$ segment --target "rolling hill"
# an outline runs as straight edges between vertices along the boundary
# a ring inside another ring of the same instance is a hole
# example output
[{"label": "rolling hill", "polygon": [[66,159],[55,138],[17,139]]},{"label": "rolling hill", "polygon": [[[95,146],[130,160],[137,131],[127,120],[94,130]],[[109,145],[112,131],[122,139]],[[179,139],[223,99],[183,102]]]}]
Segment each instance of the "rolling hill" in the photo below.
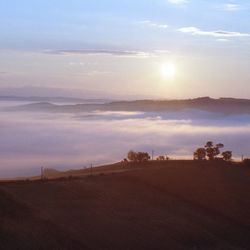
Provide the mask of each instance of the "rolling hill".
[{"label": "rolling hill", "polygon": [[106,103],[92,104],[84,104],[62,105],[57,105],[46,102],[31,103],[31,104],[17,106],[15,107],[7,108],[8,111],[31,111],[36,112],[40,111],[47,112],[72,113],[82,112],[105,111],[128,111],[151,112],[180,111],[188,109],[192,109],[224,114],[228,115],[233,114],[250,114],[250,100],[246,99],[223,98],[215,99],[207,97],[201,97],[201,98],[181,100],[148,100],[126,101],[118,101]]},{"label": "rolling hill", "polygon": [[165,162],[150,162],[146,164],[134,165],[135,170],[116,172],[118,165],[108,167],[114,173],[98,174],[81,178],[60,179],[47,181],[29,181],[1,183],[0,188],[0,249],[125,249],[147,250],[168,249],[249,249],[250,245],[250,169],[235,163],[215,162],[167,161]]}]

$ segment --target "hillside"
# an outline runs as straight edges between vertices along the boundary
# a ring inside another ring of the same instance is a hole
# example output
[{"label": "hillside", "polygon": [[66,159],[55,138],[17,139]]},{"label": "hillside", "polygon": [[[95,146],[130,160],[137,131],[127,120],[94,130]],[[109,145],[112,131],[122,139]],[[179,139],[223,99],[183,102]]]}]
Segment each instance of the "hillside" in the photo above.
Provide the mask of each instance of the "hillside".
[{"label": "hillside", "polygon": [[0,249],[144,249],[250,249],[250,169],[234,163],[214,162],[168,161],[166,162],[151,162],[147,164],[130,165],[130,171],[115,172],[117,168],[122,169],[121,165],[106,166],[101,170],[110,170],[104,174],[100,172],[96,175],[73,179],[65,179],[45,181],[32,181],[0,183]]},{"label": "hillside", "polygon": [[70,113],[73,112],[90,112],[98,110],[99,111],[128,111],[151,112],[178,111],[189,109],[193,109],[224,114],[250,114],[250,100],[246,99],[223,98],[215,99],[207,97],[201,97],[201,98],[181,100],[148,100],[126,101],[119,101],[106,103],[86,104],[63,105],[59,105],[51,104],[47,102],[41,102],[14,107],[6,109],[9,111],[38,111]]}]

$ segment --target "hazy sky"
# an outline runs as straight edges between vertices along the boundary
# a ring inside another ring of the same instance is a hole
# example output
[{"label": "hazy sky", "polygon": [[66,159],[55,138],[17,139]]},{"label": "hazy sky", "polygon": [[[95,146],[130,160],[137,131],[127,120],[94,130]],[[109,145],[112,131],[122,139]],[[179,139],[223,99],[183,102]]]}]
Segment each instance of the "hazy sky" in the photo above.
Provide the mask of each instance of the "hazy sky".
[{"label": "hazy sky", "polygon": [[202,96],[228,96],[250,98],[250,2],[246,1],[159,0],[25,0],[0,0],[0,87],[38,86],[42,87],[71,88],[123,95],[148,96],[171,98],[180,98]]}]

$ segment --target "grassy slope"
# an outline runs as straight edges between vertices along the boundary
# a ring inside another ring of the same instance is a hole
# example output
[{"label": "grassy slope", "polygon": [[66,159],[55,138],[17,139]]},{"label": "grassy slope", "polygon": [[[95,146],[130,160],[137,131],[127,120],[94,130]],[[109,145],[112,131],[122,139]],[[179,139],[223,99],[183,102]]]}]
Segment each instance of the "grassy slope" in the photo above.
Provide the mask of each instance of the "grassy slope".
[{"label": "grassy slope", "polygon": [[0,188],[0,249],[143,249],[250,249],[250,169],[230,164],[218,163],[183,161],[170,161],[161,163],[157,162],[150,163],[142,169],[112,174],[94,176],[80,179],[43,182],[17,183],[1,183]]}]

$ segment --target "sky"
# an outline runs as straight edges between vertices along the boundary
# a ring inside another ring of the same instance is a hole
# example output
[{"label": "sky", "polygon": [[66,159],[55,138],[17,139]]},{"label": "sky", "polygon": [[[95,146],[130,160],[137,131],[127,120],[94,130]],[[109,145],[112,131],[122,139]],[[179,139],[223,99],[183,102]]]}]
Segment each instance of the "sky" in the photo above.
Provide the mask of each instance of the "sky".
[{"label": "sky", "polygon": [[250,98],[250,74],[249,70],[250,58],[250,2],[245,0],[235,1],[228,0],[222,1],[182,0],[90,0],[21,0],[0,1],[0,93],[7,89],[11,90],[24,88],[28,96],[31,89],[33,95],[39,95],[41,88],[45,89],[42,95],[50,95],[50,89],[63,89],[67,96],[67,90],[77,94],[82,93],[96,93],[96,97],[116,97],[185,98],[191,98],[201,96]]}]

